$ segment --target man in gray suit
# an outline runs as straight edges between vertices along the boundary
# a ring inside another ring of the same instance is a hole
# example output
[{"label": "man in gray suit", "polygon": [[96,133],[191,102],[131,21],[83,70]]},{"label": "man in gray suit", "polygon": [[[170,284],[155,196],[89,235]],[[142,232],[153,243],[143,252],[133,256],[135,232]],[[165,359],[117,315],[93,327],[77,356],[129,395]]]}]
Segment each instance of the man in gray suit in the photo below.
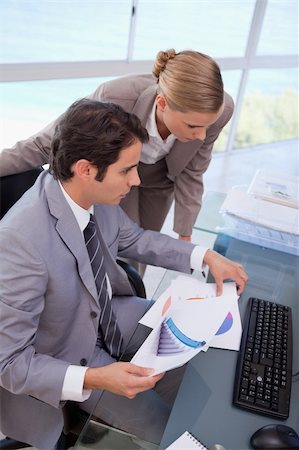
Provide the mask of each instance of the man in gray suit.
[{"label": "man in gray suit", "polygon": [[[42,173],[34,185],[5,216],[0,223],[0,242],[1,256],[0,289],[1,342],[0,355],[1,431],[13,438],[43,449],[49,449],[54,446],[62,430],[62,408],[67,400],[79,402],[81,407],[109,423],[152,442],[159,442],[168,418],[177,387],[177,381],[172,382],[173,372],[151,377],[151,369],[139,367],[127,362],[118,361],[119,355],[126,347],[138,322],[151,302],[134,296],[126,275],[115,262],[116,255],[188,273],[192,269],[201,269],[202,264],[208,264],[215,278],[220,294],[224,278],[235,279],[240,294],[247,280],[246,274],[241,266],[210,250],[151,231],[145,231],[130,220],[118,205],[123,197],[140,182],[137,170],[142,145],[147,139],[147,133],[136,116],[126,113],[120,106],[84,99],[73,104],[57,125],[51,147],[50,170]],[[104,270],[105,297],[115,324],[112,341],[119,332],[119,354],[114,354],[102,321],[104,313],[97,282],[84,238],[91,216],[98,226],[97,234]],[[94,410],[102,391],[107,391],[99,406]]]}]

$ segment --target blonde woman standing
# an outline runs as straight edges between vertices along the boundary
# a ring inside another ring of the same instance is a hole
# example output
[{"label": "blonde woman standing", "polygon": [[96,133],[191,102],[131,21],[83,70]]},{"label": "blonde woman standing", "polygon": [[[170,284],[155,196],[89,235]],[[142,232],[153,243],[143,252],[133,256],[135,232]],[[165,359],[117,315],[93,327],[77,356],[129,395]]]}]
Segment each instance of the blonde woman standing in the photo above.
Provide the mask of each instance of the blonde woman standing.
[{"label": "blonde woman standing", "polygon": [[[233,102],[231,97],[224,92],[222,79],[219,67],[212,58],[204,54],[190,50],[177,52],[171,49],[158,52],[153,68],[153,74],[126,76],[101,84],[89,98],[101,101],[109,101],[119,104],[127,111],[137,115],[149,133],[149,142],[143,146],[139,168],[141,184],[131,190],[121,205],[131,218],[145,229],[160,230],[174,199],[174,231],[178,234],[180,239],[190,240],[194,223],[201,207],[203,188],[203,175],[210,163],[213,145],[223,128],[231,118],[233,111]],[[48,162],[51,141],[55,126],[54,122],[27,140],[19,142],[12,148],[3,150],[0,154],[0,175],[19,172]]]}]

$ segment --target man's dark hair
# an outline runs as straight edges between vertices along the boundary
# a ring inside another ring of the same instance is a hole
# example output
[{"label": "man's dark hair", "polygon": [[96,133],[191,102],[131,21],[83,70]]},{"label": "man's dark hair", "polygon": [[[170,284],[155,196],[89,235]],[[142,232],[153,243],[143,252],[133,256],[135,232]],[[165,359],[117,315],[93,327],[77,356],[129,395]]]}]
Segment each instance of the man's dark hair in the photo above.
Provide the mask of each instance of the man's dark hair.
[{"label": "man's dark hair", "polygon": [[56,179],[63,181],[71,178],[73,175],[71,168],[74,163],[81,159],[85,159],[98,168],[97,180],[102,181],[109,165],[114,163],[118,160],[120,151],[139,141],[143,143],[148,141],[148,134],[137,116],[125,112],[121,106],[111,103],[86,99],[82,99],[73,103],[64,114],[56,125],[55,132],[51,143],[50,162],[50,171]]}]

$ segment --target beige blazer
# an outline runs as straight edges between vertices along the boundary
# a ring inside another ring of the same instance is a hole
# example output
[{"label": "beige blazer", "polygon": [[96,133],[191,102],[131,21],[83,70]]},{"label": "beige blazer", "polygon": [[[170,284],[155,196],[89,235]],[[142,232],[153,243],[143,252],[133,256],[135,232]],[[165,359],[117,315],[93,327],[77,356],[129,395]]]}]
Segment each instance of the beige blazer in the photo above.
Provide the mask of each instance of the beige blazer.
[{"label": "beige blazer", "polygon": [[[174,231],[183,235],[191,235],[193,226],[201,207],[203,191],[203,175],[210,163],[213,145],[223,128],[231,118],[234,106],[232,98],[225,92],[225,105],[223,114],[208,130],[204,141],[197,140],[192,142],[183,143],[177,140],[164,160],[158,164],[150,165],[140,163],[141,186],[131,192],[122,205],[124,209],[131,218],[146,229],[160,230],[174,198]],[[155,101],[157,85],[151,75],[130,75],[110,81],[99,86],[89,98],[102,101],[111,101],[120,105],[127,111],[134,113],[139,117],[144,127]],[[50,143],[54,130],[55,122],[54,122],[27,140],[19,142],[12,148],[3,150],[0,154],[0,176],[25,170],[47,162],[50,149]]]}]

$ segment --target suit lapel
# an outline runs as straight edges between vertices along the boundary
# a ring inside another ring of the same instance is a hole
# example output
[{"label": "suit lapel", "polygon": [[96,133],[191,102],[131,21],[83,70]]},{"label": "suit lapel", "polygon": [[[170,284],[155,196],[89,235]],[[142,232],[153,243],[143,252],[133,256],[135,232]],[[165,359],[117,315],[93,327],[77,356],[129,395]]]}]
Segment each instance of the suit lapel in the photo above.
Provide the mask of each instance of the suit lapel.
[{"label": "suit lapel", "polygon": [[57,220],[56,227],[57,232],[69,250],[74,256],[77,262],[78,273],[84,285],[93,297],[96,302],[97,300],[97,292],[93,274],[87,250],[85,246],[84,239],[74,215],[66,201],[56,180],[49,176],[45,189],[50,212]]},{"label": "suit lapel", "polygon": [[[56,229],[61,238],[72,254],[73,254],[77,261],[78,273],[83,283],[88,290],[97,302],[97,291],[95,282],[87,250],[84,242],[83,237],[75,218],[71,222],[68,217],[62,217],[57,220]],[[72,210],[71,213],[73,215]]]},{"label": "suit lapel", "polygon": [[157,85],[153,84],[143,91],[141,95],[138,98],[131,112],[138,116],[141,121],[142,125],[145,126],[148,118],[153,107],[154,102],[157,94]]},{"label": "suit lapel", "polygon": [[178,176],[193,158],[196,153],[199,149],[202,144],[202,142],[198,140],[183,143],[177,140],[175,140],[174,144],[170,151],[166,156],[166,161],[169,173],[172,177]]}]

